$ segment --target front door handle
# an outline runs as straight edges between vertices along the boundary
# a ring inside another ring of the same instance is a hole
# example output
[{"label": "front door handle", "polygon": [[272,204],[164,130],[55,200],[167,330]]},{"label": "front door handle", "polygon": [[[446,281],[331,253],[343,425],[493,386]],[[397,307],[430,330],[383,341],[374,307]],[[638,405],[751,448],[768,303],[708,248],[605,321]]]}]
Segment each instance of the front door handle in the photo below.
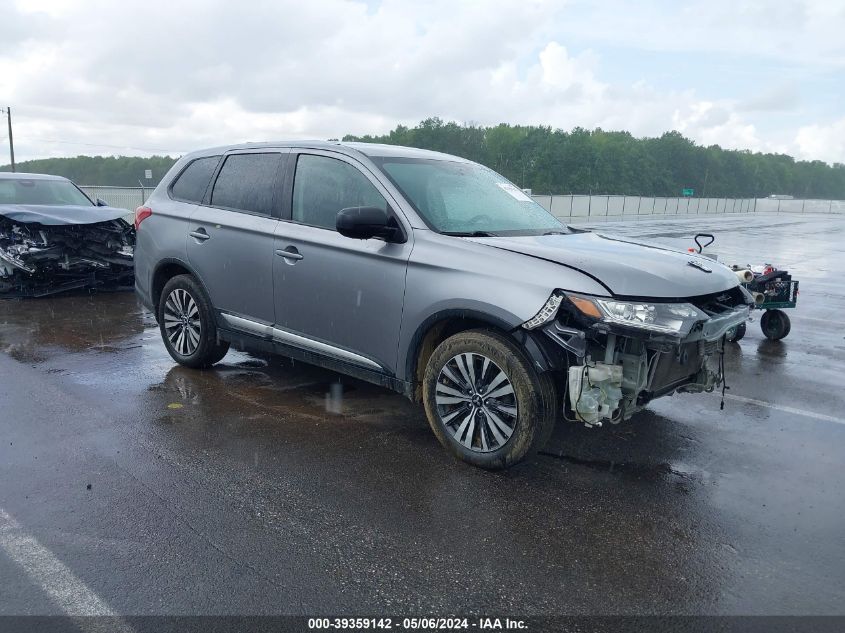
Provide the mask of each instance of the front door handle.
[{"label": "front door handle", "polygon": [[204,241],[210,238],[210,235],[203,229],[201,228],[194,231],[190,231],[189,235],[197,240]]},{"label": "front door handle", "polygon": [[278,249],[275,251],[277,255],[282,257],[287,260],[303,260],[303,255],[299,253],[295,247],[292,246],[287,249]]}]

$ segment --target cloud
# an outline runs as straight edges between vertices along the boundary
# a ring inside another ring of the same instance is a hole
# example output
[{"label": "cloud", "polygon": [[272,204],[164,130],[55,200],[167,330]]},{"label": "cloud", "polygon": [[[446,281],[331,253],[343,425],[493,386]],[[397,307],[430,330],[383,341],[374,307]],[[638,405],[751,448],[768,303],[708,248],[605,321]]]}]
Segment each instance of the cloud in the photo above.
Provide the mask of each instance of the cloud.
[{"label": "cloud", "polygon": [[818,159],[830,162],[845,163],[845,116],[827,125],[818,124],[803,126],[799,129],[795,139],[795,144],[798,148],[800,157],[809,160]]},{"label": "cloud", "polygon": [[12,53],[28,40],[29,33],[38,32],[43,32],[47,23],[46,17],[41,15],[21,13],[17,11],[9,0],[0,0],[0,15],[2,19],[0,23],[0,55]]},{"label": "cloud", "polygon": [[685,111],[676,111],[673,117],[674,128],[690,137],[698,139],[703,145],[718,145],[735,148],[758,148],[762,146],[754,125],[744,122],[736,112],[732,112],[728,107],[704,101],[690,104]]},{"label": "cloud", "polygon": [[770,112],[795,110],[801,104],[801,97],[798,89],[794,82],[785,82],[785,83],[767,88],[752,96],[739,102],[737,106],[739,110],[748,112],[763,111]]},{"label": "cloud", "polygon": [[[704,55],[727,54],[738,63],[762,59],[776,60],[789,65],[809,63],[828,68],[845,66],[845,40],[841,35],[845,17],[845,5],[839,0],[703,0],[638,2],[635,11],[627,0],[604,0],[599,3],[590,3],[586,14],[590,19],[588,37],[592,42],[605,42],[613,45],[662,52],[692,52]],[[561,22],[561,30],[567,34],[582,33],[585,26],[580,19]]]},{"label": "cloud", "polygon": [[[793,39],[805,46],[810,35],[835,31],[836,6],[820,3],[801,5],[793,11],[757,11],[758,3],[739,1],[736,22],[731,22],[727,3],[649,6],[635,12],[611,1],[592,6],[589,16],[579,14],[584,6],[542,0],[434,1],[423,3],[386,0],[378,4],[341,0],[257,0],[236,4],[219,0],[120,2],[107,1],[0,0],[0,93],[14,107],[19,158],[94,152],[113,153],[171,153],[231,142],[292,137],[336,138],[347,133],[378,133],[431,116],[489,124],[504,122],[628,130],[637,135],[657,135],[675,127],[700,143],[754,149],[814,150],[827,160],[845,160],[837,146],[809,142],[816,119],[805,119],[776,134],[763,134],[760,119],[788,97],[753,86],[740,98],[718,93],[714,87],[681,83],[673,90],[660,89],[643,73],[620,79],[604,66],[603,41],[615,32],[617,41],[634,48],[646,46],[747,51],[751,46],[739,34],[765,36],[766,42],[755,44],[758,53],[780,59],[783,35],[791,23]],[[815,43],[800,51],[804,59],[826,54],[825,68],[845,57],[840,37],[835,42]]]}]

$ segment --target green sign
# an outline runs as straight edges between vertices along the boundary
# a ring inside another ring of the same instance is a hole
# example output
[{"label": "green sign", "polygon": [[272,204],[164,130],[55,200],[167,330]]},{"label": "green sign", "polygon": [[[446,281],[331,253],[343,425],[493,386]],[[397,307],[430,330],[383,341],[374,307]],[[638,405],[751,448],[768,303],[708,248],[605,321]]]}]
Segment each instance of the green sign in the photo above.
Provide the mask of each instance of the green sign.
[{"label": "green sign", "polygon": [[682,195],[685,197],[690,197],[694,196],[694,189],[688,188],[684,188],[682,191]]}]

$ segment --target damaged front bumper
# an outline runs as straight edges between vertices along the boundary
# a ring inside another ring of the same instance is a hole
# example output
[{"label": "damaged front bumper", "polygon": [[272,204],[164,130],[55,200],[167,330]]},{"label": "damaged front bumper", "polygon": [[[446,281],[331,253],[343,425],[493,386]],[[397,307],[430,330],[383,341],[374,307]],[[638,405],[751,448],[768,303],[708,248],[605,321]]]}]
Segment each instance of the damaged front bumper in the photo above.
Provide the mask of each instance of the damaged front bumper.
[{"label": "damaged front bumper", "polygon": [[132,288],[134,284],[134,227],[121,218],[86,224],[42,224],[38,222],[17,222],[0,215],[0,298],[43,296],[80,288],[117,289]]},{"label": "damaged front bumper", "polygon": [[[751,307],[749,298],[738,288],[716,296],[701,297],[679,304],[606,301],[636,308],[659,306],[641,318],[651,318],[652,322],[641,325],[607,317],[595,298],[579,306],[579,297],[562,296],[559,310],[534,330],[547,342],[551,342],[563,359],[557,368],[566,371],[565,415],[591,426],[600,426],[603,421],[617,422],[630,417],[655,398],[678,392],[712,391],[724,381],[722,357],[725,333],[748,319]],[[669,315],[662,321],[656,317],[662,310]]]}]

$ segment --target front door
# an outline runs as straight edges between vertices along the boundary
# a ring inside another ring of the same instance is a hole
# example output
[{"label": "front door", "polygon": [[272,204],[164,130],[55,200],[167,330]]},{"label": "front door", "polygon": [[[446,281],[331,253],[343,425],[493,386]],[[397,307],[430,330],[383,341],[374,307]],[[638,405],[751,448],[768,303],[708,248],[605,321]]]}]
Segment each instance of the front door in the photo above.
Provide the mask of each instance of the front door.
[{"label": "front door", "polygon": [[412,246],[410,231],[405,226],[406,243],[388,243],[379,239],[360,240],[344,237],[335,231],[336,216],[341,209],[358,206],[376,206],[388,210],[387,192],[365,167],[342,155],[316,151],[298,154],[292,192],[291,220],[278,223],[275,241],[274,274],[276,326],[291,342],[363,367],[395,373],[398,343],[404,297],[406,268]]}]

